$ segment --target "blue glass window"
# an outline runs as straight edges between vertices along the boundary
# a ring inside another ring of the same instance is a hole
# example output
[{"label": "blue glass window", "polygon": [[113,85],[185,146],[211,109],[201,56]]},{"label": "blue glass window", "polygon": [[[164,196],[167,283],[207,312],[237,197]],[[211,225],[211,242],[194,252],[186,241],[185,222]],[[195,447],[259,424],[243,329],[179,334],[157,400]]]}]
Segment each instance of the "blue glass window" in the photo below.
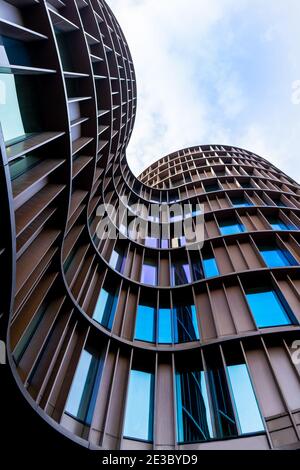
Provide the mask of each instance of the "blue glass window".
[{"label": "blue glass window", "polygon": [[131,370],[130,375],[126,407],[124,431],[124,436],[130,438],[138,439],[146,441],[152,441],[153,437],[153,411],[154,389],[154,377],[151,373],[135,370]]},{"label": "blue glass window", "polygon": [[77,419],[87,424],[91,424],[97,396],[102,370],[102,361],[96,356],[87,350],[85,349],[82,353],[76,370],[65,408],[65,411]]},{"label": "blue glass window", "polygon": [[228,366],[227,369],[235,405],[242,434],[245,434],[263,431],[264,427],[259,409],[252,385],[249,375],[247,367],[245,364]]},{"label": "blue glass window", "polygon": [[277,267],[294,266],[299,265],[295,259],[288,250],[283,250],[273,245],[264,246],[260,247],[260,252],[264,260],[268,267]]},{"label": "blue glass window", "polygon": [[274,202],[278,207],[286,207],[286,203],[285,203],[280,199],[275,199]]},{"label": "blue glass window", "polygon": [[160,308],[158,312],[158,342],[164,344],[169,344],[173,342],[172,333],[172,310],[169,308]]},{"label": "blue glass window", "polygon": [[145,260],[142,267],[141,277],[141,281],[142,283],[154,286],[157,285],[157,267],[156,263],[152,260]]},{"label": "blue glass window", "polygon": [[243,225],[236,220],[238,219],[233,218],[231,219],[227,219],[220,222],[220,230],[223,236],[237,233],[241,233],[245,231],[245,229]]},{"label": "blue glass window", "polygon": [[136,322],[135,331],[135,339],[142,341],[149,342],[155,342],[156,334],[155,336],[156,323],[155,319],[156,315],[156,310],[154,307],[147,305],[143,305],[139,304],[137,310]]},{"label": "blue glass window", "polygon": [[243,197],[238,197],[240,198],[231,198],[231,202],[234,207],[248,207],[253,205],[252,203],[247,200]]},{"label": "blue glass window", "polygon": [[175,286],[191,283],[191,276],[189,264],[186,262],[180,262],[180,261],[172,264],[172,270],[171,268],[172,274],[172,285]]},{"label": "blue glass window", "polygon": [[272,217],[267,217],[268,220],[273,230],[278,231],[292,230],[296,230],[296,229],[292,224],[288,225],[279,218],[279,217],[274,216]]},{"label": "blue glass window", "polygon": [[117,247],[112,251],[109,263],[111,267],[122,274],[124,271],[125,264],[125,260],[124,251]]},{"label": "blue glass window", "polygon": [[252,289],[247,292],[247,298],[252,312],[258,327],[262,328],[280,326],[287,325],[291,324],[291,320],[284,306],[278,296],[275,292],[271,290],[257,289]]},{"label": "blue glass window", "polygon": [[93,319],[99,323],[107,329],[111,329],[113,322],[116,309],[118,296],[117,291],[113,292],[109,292],[106,288],[102,288],[95,307],[93,315]]},{"label": "blue glass window", "polygon": [[176,372],[176,387],[177,409],[177,440],[180,442],[199,442],[208,440],[213,437],[212,420],[209,404],[205,374],[203,371],[190,371],[186,372]]},{"label": "blue glass window", "polygon": [[196,309],[194,305],[179,305],[174,308],[174,342],[177,343],[191,342],[199,340],[200,338],[198,326],[197,319]]},{"label": "blue glass window", "polygon": [[215,258],[212,257],[212,258],[203,259],[203,265],[204,273],[206,278],[214,277],[219,275],[219,271]]}]

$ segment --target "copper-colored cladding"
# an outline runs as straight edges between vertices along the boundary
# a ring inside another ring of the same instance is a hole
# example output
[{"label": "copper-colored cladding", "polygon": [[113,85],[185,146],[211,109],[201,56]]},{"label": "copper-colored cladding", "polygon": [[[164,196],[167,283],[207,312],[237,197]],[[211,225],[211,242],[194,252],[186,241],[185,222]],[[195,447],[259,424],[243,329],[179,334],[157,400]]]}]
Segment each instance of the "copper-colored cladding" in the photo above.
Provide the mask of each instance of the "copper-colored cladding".
[{"label": "copper-colored cladding", "polygon": [[[0,257],[1,275],[1,340],[9,323],[7,340],[9,364],[20,390],[28,400],[28,409],[35,404],[41,416],[63,434],[83,445],[103,449],[250,449],[295,448],[300,446],[300,400],[299,365],[294,365],[291,359],[293,341],[300,336],[300,267],[268,269],[258,251],[258,243],[274,240],[300,262],[300,236],[299,232],[300,186],[261,157],[242,149],[215,145],[195,147],[164,157],[135,178],[127,164],[125,152],[133,128],[136,109],[136,84],[133,64],[125,38],[112,12],[103,0],[51,0],[44,2],[13,0],[1,3],[0,33],[25,42],[32,48],[34,68],[19,64],[10,67],[11,74],[25,74],[28,84],[34,84],[39,95],[39,123],[25,131],[37,134],[22,145],[6,147],[1,139],[0,187],[2,206]],[[177,444],[174,372],[176,363],[188,364],[191,357],[204,361],[216,350],[224,360],[224,352],[239,347],[249,368],[267,431],[259,434],[227,440],[181,445]],[[190,254],[183,248],[150,248],[132,240],[104,241],[94,237],[97,224],[96,209],[103,202],[117,202],[120,195],[128,195],[133,203],[165,202],[173,200],[197,202],[205,206],[205,245],[201,252]],[[165,302],[171,305],[183,297],[196,304],[201,341],[167,346],[134,341],[135,315],[138,302],[142,297],[151,298],[154,303]],[[155,372],[154,443],[124,439],[124,415],[130,367],[137,362]],[[65,405],[81,352],[87,343],[103,353],[104,365],[91,423],[88,427],[65,413]],[[295,325],[260,330],[256,326],[245,296],[244,287],[267,284],[281,291],[296,317]],[[201,259],[208,250],[214,254],[220,270],[219,276],[176,287],[170,287],[170,262],[183,258],[190,263],[193,255]],[[110,286],[119,286],[116,314],[110,332],[91,318],[101,288],[106,281]],[[43,303],[46,312],[17,368],[11,353]],[[29,152],[41,158],[40,163],[12,182],[7,162]],[[140,281],[143,259],[156,259],[158,270],[158,287],[144,286]],[[235,216],[246,228],[246,233],[220,236],[219,223],[228,216]],[[114,245],[121,247],[126,257],[123,274],[113,271],[108,264]],[[282,232],[272,231],[267,218],[276,215],[296,229]],[[54,29],[59,32],[68,49],[71,69],[65,69]],[[252,202],[253,206],[234,208],[229,198],[243,194]],[[208,185],[219,181],[220,191],[207,191]],[[73,80],[78,96],[71,93]],[[275,202],[279,197],[282,203],[280,207]],[[72,261],[64,265],[71,253]],[[249,188],[241,187],[249,181]]]}]

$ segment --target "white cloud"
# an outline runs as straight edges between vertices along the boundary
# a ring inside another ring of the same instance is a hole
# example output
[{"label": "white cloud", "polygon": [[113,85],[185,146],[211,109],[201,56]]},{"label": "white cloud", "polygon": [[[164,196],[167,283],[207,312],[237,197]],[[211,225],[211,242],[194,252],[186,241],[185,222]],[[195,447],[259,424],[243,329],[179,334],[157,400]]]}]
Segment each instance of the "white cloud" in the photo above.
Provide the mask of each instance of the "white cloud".
[{"label": "white cloud", "polygon": [[137,174],[152,162],[166,154],[187,146],[211,143],[220,143],[243,146],[267,158],[300,181],[300,166],[298,157],[300,121],[300,107],[292,104],[292,83],[300,77],[300,66],[299,51],[300,31],[298,25],[300,6],[299,0],[239,0],[158,0],[108,0],[109,4],[116,15],[128,41],[136,69],[138,92],[138,108],[136,124],[128,150],[128,158],[131,168]]}]

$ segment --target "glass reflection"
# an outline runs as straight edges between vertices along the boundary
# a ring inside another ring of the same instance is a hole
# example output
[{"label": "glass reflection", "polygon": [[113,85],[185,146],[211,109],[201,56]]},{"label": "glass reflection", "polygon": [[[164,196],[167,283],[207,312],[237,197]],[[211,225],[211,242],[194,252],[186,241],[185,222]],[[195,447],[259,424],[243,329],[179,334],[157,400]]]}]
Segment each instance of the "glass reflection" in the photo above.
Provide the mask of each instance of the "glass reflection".
[{"label": "glass reflection", "polygon": [[200,338],[198,326],[197,319],[196,309],[194,305],[180,305],[174,308],[174,342],[177,343],[191,342],[199,340]]},{"label": "glass reflection", "polygon": [[137,370],[131,370],[130,374],[128,391],[125,416],[124,435],[126,437],[148,441],[152,441],[153,437],[153,411],[154,389],[154,375],[150,373]]},{"label": "glass reflection", "polygon": [[113,322],[117,304],[118,295],[118,291],[117,289],[113,292],[108,291],[106,288],[102,288],[95,307],[93,315],[93,319],[99,323],[106,328],[110,330],[112,327]]},{"label": "glass reflection", "polygon": [[244,363],[243,364],[228,366],[227,369],[234,398],[235,405],[238,416],[240,427],[243,434],[258,432],[263,431],[264,427],[257,402],[249,375],[247,367]]},{"label": "glass reflection", "polygon": [[191,275],[189,265],[187,262],[181,261],[179,261],[172,264],[172,269],[171,267],[172,275],[172,284],[173,286],[177,286],[186,284],[191,283]]},{"label": "glass reflection", "polygon": [[158,314],[158,342],[164,344],[168,344],[173,342],[172,325],[172,312],[170,308],[160,308]]},{"label": "glass reflection", "polygon": [[283,304],[276,293],[270,290],[258,289],[248,290],[247,294],[247,298],[252,312],[254,316],[257,326],[261,328],[267,327],[288,325],[291,324],[291,320]]},{"label": "glass reflection", "polygon": [[212,421],[209,404],[205,374],[203,371],[189,371],[187,372],[176,372],[176,379],[177,414],[177,430],[179,442],[185,442],[206,441],[213,437]]},{"label": "glass reflection", "polygon": [[103,361],[89,350],[85,349],[82,353],[76,370],[70,390],[65,409],[65,411],[77,419],[87,424],[91,424],[92,419],[96,402],[97,395],[101,377]]},{"label": "glass reflection", "polygon": [[298,263],[288,250],[283,250],[273,245],[266,245],[260,247],[260,251],[263,258],[268,267],[279,267],[294,266],[298,265]]},{"label": "glass reflection", "polygon": [[203,267],[206,279],[207,278],[214,277],[219,275],[219,271],[215,258],[211,257],[212,258],[203,259]]},{"label": "glass reflection", "polygon": [[135,331],[135,339],[142,341],[149,342],[155,342],[156,338],[155,331],[156,326],[155,324],[156,310],[154,307],[147,305],[143,305],[139,304],[137,310],[136,322]]}]

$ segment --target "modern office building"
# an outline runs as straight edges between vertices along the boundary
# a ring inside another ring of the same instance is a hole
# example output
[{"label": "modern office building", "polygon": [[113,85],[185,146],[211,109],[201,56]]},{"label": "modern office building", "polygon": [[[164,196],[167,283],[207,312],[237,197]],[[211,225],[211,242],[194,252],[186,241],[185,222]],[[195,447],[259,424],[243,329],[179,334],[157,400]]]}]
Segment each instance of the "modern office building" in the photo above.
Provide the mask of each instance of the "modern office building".
[{"label": "modern office building", "polygon": [[[12,419],[16,431],[25,419],[35,421],[36,436],[44,426],[54,429],[55,439],[66,442],[66,438],[92,449],[200,450],[205,449],[289,449],[300,448],[300,356],[296,341],[300,339],[300,185],[265,160],[249,151],[222,145],[205,145],[182,150],[162,158],[136,178],[127,165],[126,149],[133,129],[136,109],[136,78],[128,46],[115,17],[103,0],[0,0],[1,63],[0,92],[1,146],[0,177],[1,205],[0,260],[1,289],[0,296],[0,339],[7,343],[7,381],[0,386],[19,398],[7,407],[23,406],[27,413]],[[110,211],[100,213],[97,208],[103,204],[115,206],[124,197],[132,221],[142,205],[164,208],[156,214],[143,217],[147,229],[142,238],[120,220],[117,224]],[[187,249],[186,235],[176,236],[174,228],[180,219],[167,209],[174,204],[191,207],[183,217],[193,223],[204,213],[204,245]],[[117,237],[105,237],[99,228],[104,219],[110,219],[108,230],[116,229]],[[168,236],[162,234],[167,226]]]}]

